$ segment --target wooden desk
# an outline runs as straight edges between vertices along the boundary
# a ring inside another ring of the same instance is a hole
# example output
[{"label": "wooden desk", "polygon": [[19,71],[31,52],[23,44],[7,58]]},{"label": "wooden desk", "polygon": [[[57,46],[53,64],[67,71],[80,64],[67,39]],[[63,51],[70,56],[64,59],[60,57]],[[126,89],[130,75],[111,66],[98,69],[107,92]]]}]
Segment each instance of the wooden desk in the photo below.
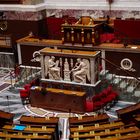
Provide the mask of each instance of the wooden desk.
[{"label": "wooden desk", "polygon": [[92,116],[83,116],[82,118],[74,117],[69,118],[69,123],[74,125],[75,124],[79,124],[92,123],[96,123],[100,122],[98,123],[103,122],[107,122],[109,118],[110,117],[106,114],[100,114],[102,115]]},{"label": "wooden desk", "polygon": [[46,88],[46,93],[44,94],[41,93],[41,91],[36,92],[35,89],[31,89],[30,99],[31,105],[32,106],[48,109],[64,111],[65,112],[76,112],[81,113],[85,112],[85,108],[86,96],[85,92],[74,91],[68,90],[57,89],[51,88]]},{"label": "wooden desk", "polygon": [[[7,124],[3,126],[2,129],[0,129],[1,132],[5,132],[7,134],[12,134],[17,135],[15,134],[19,135],[17,134],[28,136],[28,135],[33,136],[45,136],[52,137],[52,138],[57,140],[56,130],[55,127],[53,128],[48,127],[48,124],[47,126],[45,125],[41,126],[40,124],[40,126],[36,125],[37,126],[29,125],[22,125],[26,127],[25,128],[24,130],[13,130],[13,128],[14,128],[16,124]],[[18,123],[17,125],[19,125]]]},{"label": "wooden desk", "polygon": [[31,124],[36,125],[49,125],[49,128],[51,127],[50,125],[52,125],[52,129],[53,128],[55,128],[55,131],[54,136],[56,140],[60,139],[59,138],[58,125],[59,118],[57,117],[48,117],[50,118],[40,117],[28,116],[24,116],[24,114],[19,120],[21,125],[22,124],[26,124],[33,125]]},{"label": "wooden desk", "polygon": [[77,135],[77,131],[75,135],[75,133],[70,135],[71,138],[86,138],[84,139],[89,138],[93,138],[97,136],[100,137],[105,137],[112,136],[110,137],[117,135],[122,135],[120,134],[125,135],[126,135],[130,133],[134,134],[138,131],[140,130],[138,128],[134,126],[135,127],[131,127],[126,129],[119,129],[116,131],[117,130],[113,130],[109,132],[101,131],[103,132],[95,132],[91,133],[90,132],[88,133],[84,133],[80,134],[78,133]]},{"label": "wooden desk", "polygon": [[[98,130],[99,131],[107,129],[117,129],[125,125],[124,124],[124,123],[120,121],[120,122],[109,123],[103,124],[100,125],[100,124],[97,126],[94,125],[90,126],[86,126],[84,127],[83,125],[79,125],[77,128],[77,126],[72,128],[70,128],[70,132],[82,132],[97,131]],[[79,127],[82,126],[82,128]]]},{"label": "wooden desk", "polygon": [[140,116],[136,116],[135,118],[134,116],[134,121],[137,127],[140,128]]},{"label": "wooden desk", "polygon": [[140,133],[136,133],[134,134],[122,136],[118,139],[120,140],[129,140],[136,139],[136,140],[140,138]]},{"label": "wooden desk", "polygon": [[42,139],[47,140],[51,139],[50,140],[53,138],[51,136],[45,135],[40,135],[42,136],[38,135],[33,135],[29,134],[31,135],[26,135],[21,133],[20,135],[20,133],[14,134],[16,133],[10,134],[11,133],[8,134],[4,132],[1,132],[0,134],[0,138],[3,138],[7,140],[8,139],[14,139],[25,140],[29,139],[30,140],[36,139],[37,140],[41,140]]},{"label": "wooden desk", "polygon": [[5,124],[7,122],[13,122],[14,114],[2,111],[0,111],[0,124],[1,126]]},{"label": "wooden desk", "polygon": [[[46,125],[38,127],[36,124],[36,126],[28,125],[24,125],[26,126],[24,130],[22,131],[25,132],[32,132],[33,133],[34,132],[41,133],[45,132],[44,133],[46,132],[47,135],[47,133],[51,133],[55,132],[55,128],[49,128],[47,124],[47,127]],[[17,124],[13,124],[9,125],[11,124],[7,124],[3,126],[2,129],[8,131],[12,130],[13,132],[13,127]],[[17,125],[19,125],[18,123]]]},{"label": "wooden desk", "polygon": [[124,118],[124,119],[126,118],[124,117],[129,118],[133,117],[133,115],[138,114],[140,113],[140,103],[136,103],[138,104],[132,105],[131,106],[121,109],[117,110],[117,113],[120,118]]},{"label": "wooden desk", "polygon": [[[115,136],[113,137],[102,138],[102,140],[138,140],[136,139],[140,138],[140,133],[136,133],[129,135],[125,135],[118,137]],[[91,137],[90,140],[96,140],[94,138],[92,139]]]},{"label": "wooden desk", "polygon": [[21,124],[37,124],[35,125],[39,124],[42,125],[40,124],[44,125],[51,124],[56,124],[54,125],[58,124],[59,118],[55,117],[48,117],[50,118],[40,117],[28,116],[24,116],[24,114],[19,120]]},{"label": "wooden desk", "polygon": [[88,25],[76,24],[63,24],[61,25],[62,31],[62,37],[63,35],[62,39],[63,43],[69,43],[74,44],[79,43],[83,45],[86,44],[96,45],[100,43],[100,26],[101,24]]},{"label": "wooden desk", "polygon": [[59,56],[63,55],[61,56],[66,55],[73,56],[78,55],[82,56],[83,54],[83,56],[88,55],[90,57],[91,56],[92,57],[99,53],[99,51],[90,51],[76,50],[72,49],[74,50],[62,49],[63,48],[59,49],[46,48],[48,47],[44,48],[41,50],[39,51],[43,54],[51,54],[55,55],[57,52],[59,55]]}]

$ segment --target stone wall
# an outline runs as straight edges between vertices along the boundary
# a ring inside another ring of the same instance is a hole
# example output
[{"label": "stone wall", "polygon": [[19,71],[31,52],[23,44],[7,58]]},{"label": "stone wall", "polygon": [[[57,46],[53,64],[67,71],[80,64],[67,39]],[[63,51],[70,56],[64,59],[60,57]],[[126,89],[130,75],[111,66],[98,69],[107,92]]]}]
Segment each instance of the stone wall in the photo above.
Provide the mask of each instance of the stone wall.
[{"label": "stone wall", "polygon": [[79,17],[84,15],[88,15],[94,18],[103,17],[107,17],[105,16],[110,15],[110,17],[117,18],[123,18],[121,19],[130,18],[135,18],[140,19],[140,11],[134,10],[130,11],[124,10],[111,10],[111,12],[108,10],[83,10],[67,9],[50,9],[46,10],[46,16],[48,17],[53,16],[58,18],[59,17],[67,16],[72,17],[79,18]]},{"label": "stone wall", "polygon": [[59,17],[68,16],[78,18],[83,15],[89,15],[94,18],[101,17],[105,17],[110,14],[110,17],[116,17],[125,19],[126,18],[135,18],[140,19],[140,9],[139,4],[140,6],[140,0],[112,0],[115,1],[111,4],[111,8],[106,0],[70,0],[72,1],[64,0],[23,0],[24,5],[0,5],[0,11],[5,11],[6,18],[9,19],[31,20],[39,20],[45,17],[45,16],[49,17],[50,16]]}]

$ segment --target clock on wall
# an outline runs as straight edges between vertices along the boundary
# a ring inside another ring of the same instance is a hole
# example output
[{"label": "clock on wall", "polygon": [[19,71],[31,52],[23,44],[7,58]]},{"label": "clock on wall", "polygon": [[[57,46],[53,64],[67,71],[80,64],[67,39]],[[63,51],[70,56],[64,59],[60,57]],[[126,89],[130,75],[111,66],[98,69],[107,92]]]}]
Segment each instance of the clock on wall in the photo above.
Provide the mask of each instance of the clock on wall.
[{"label": "clock on wall", "polygon": [[4,20],[0,21],[0,30],[2,31],[6,31],[7,29],[7,21],[2,21]]},{"label": "clock on wall", "polygon": [[4,12],[0,12],[0,31],[6,31],[7,29],[7,21],[5,19]]}]

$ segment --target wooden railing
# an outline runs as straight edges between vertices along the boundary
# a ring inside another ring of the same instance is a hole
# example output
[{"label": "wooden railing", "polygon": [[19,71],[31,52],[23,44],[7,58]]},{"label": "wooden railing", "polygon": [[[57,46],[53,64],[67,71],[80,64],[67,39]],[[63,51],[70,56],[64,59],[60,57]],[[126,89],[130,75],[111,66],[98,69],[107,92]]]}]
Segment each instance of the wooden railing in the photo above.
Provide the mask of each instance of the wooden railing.
[{"label": "wooden railing", "polygon": [[132,118],[133,118],[133,115],[140,114],[140,101],[139,103],[132,105],[122,109],[117,110],[118,117],[124,119],[126,118],[126,115],[127,117],[126,122],[127,120],[127,119]]}]

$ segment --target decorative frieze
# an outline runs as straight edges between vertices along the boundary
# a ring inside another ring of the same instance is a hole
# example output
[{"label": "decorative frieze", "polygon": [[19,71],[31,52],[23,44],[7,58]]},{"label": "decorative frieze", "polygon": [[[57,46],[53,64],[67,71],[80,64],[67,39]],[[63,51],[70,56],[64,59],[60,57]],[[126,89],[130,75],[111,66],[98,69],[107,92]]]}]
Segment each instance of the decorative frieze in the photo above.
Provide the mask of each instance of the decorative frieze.
[{"label": "decorative frieze", "polygon": [[100,55],[100,52],[94,52],[83,51],[69,50],[61,49],[63,50],[58,49],[54,49],[46,48],[40,51],[41,55],[41,62],[42,74],[42,78],[46,80],[46,81],[50,80],[62,82],[69,82],[75,84],[80,84],[94,85],[99,81],[98,76],[99,78],[99,64],[100,66],[98,59]]}]

